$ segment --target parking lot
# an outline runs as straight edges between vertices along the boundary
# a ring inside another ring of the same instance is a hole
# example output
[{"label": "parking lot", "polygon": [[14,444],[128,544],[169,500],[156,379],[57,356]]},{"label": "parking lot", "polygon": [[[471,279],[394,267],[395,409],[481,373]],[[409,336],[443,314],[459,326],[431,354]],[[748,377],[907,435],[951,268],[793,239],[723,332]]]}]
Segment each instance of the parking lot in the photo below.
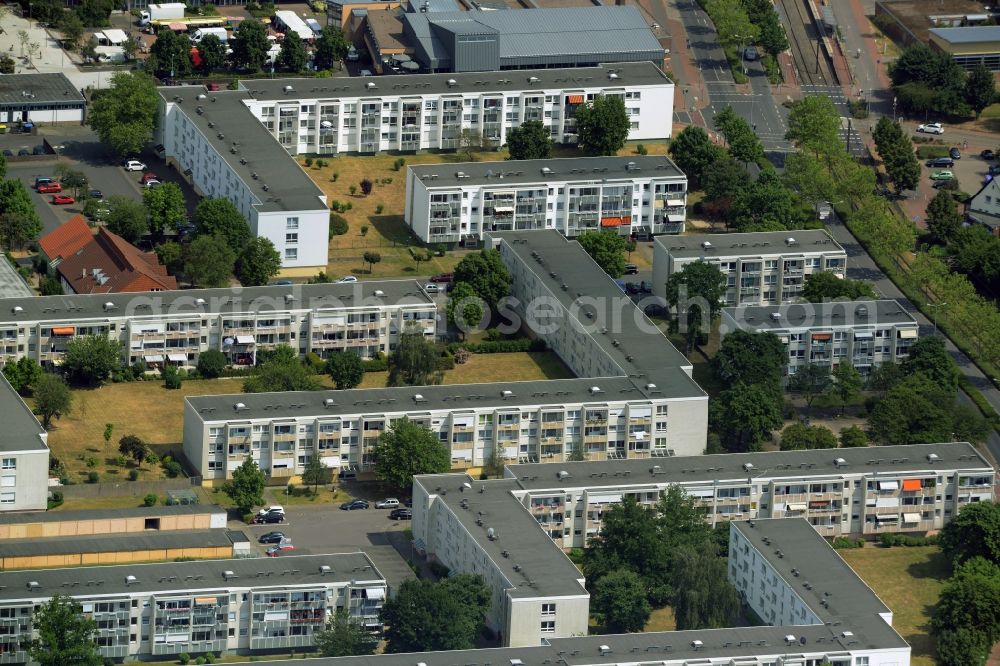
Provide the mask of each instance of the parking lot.
[{"label": "parking lot", "polygon": [[280,531],[292,540],[295,549],[286,552],[290,554],[320,554],[365,551],[393,588],[397,588],[405,580],[415,576],[407,563],[410,553],[409,521],[397,521],[388,519],[389,511],[372,508],[366,510],[342,511],[338,503],[312,506],[285,506],[286,522],[278,524],[247,525],[237,520],[230,523],[230,528],[244,531],[263,554],[268,547],[256,542],[260,536],[272,531]]},{"label": "parking lot", "polygon": [[[35,193],[32,187],[36,176],[56,177],[56,166],[60,162],[85,174],[88,180],[88,189],[99,189],[105,199],[111,196],[124,196],[138,200],[142,198],[141,173],[125,171],[120,164],[120,160],[105,146],[100,143],[90,128],[81,126],[52,126],[42,128],[39,135],[0,135],[0,150],[9,149],[16,154],[20,146],[34,147],[45,139],[58,150],[56,155],[50,155],[45,159],[32,158],[26,161],[8,158],[8,177],[20,179],[32,192],[32,198],[37,197],[36,207],[43,222],[43,234],[51,231],[83,209],[82,201],[66,205],[52,205],[52,195]],[[177,182],[185,194],[190,214],[197,203],[197,197],[179,175],[149,150],[138,157],[158,176],[161,182]]]}]

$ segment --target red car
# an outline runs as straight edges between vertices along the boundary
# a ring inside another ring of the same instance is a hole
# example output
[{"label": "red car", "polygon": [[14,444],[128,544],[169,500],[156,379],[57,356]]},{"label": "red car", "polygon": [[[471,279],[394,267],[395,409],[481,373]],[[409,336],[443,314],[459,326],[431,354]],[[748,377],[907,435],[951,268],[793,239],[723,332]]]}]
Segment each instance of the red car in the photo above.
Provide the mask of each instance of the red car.
[{"label": "red car", "polygon": [[58,193],[62,191],[61,184],[56,182],[47,182],[39,185],[37,189],[38,193]]},{"label": "red car", "polygon": [[443,274],[438,274],[431,277],[431,282],[440,283],[449,283],[453,281],[454,277],[452,273],[441,273]]},{"label": "red car", "polygon": [[76,203],[74,197],[67,195],[53,195],[51,203],[55,205],[63,205]]},{"label": "red car", "polygon": [[151,172],[147,172],[143,174],[140,182],[144,185],[148,182],[154,180],[159,180],[159,177],[155,173]]},{"label": "red car", "polygon": [[295,547],[289,542],[284,542],[272,546],[267,549],[266,554],[269,557],[276,557],[282,552],[295,550]]}]

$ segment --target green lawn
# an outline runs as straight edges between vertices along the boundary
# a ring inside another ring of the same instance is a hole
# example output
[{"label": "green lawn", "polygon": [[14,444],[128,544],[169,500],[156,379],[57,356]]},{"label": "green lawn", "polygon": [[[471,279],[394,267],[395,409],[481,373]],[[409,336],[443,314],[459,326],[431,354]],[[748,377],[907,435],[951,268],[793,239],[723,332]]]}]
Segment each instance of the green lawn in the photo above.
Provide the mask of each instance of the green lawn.
[{"label": "green lawn", "polygon": [[933,666],[935,653],[933,642],[929,634],[929,619],[930,613],[937,601],[945,579],[950,573],[950,568],[940,550],[934,546],[924,547],[900,547],[892,548],[868,547],[856,550],[846,549],[837,551],[844,559],[894,613],[893,625],[897,631],[912,647],[912,666]]}]

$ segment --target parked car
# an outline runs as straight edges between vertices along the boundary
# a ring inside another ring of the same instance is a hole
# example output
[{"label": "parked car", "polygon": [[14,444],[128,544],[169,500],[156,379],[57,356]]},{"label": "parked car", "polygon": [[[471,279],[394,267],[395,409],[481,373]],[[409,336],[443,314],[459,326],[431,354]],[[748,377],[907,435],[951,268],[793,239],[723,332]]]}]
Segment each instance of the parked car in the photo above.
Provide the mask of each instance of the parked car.
[{"label": "parked car", "polygon": [[102,200],[103,198],[103,194],[101,190],[97,189],[92,189],[87,192],[87,198]]},{"label": "parked car", "polygon": [[957,160],[961,159],[961,151],[957,147],[953,147],[949,149],[949,154],[952,159]]},{"label": "parked car", "polygon": [[285,535],[279,531],[271,531],[259,537],[258,542],[262,544],[277,544],[286,539]]},{"label": "parked car", "polygon": [[270,505],[259,510],[257,515],[263,515],[271,513],[279,513],[284,514],[284,508],[280,505]]},{"label": "parked car", "polygon": [[639,285],[639,289],[640,293],[647,294],[651,294],[651,283],[646,283],[645,281],[641,281]]},{"label": "parked car", "polygon": [[154,189],[162,184],[159,180],[158,180],[150,180],[145,183],[145,189]]},{"label": "parked car", "polygon": [[408,508],[412,508],[412,498],[407,498],[404,502],[404,506]]},{"label": "parked car", "polygon": [[356,276],[345,276],[335,281],[338,283],[355,283],[358,281]]},{"label": "parked car", "polygon": [[285,522],[285,513],[274,513],[269,513],[255,516],[253,520],[253,524],[272,524]]},{"label": "parked car", "polygon": [[59,195],[53,195],[51,203],[55,205],[66,205],[75,203],[75,197],[68,195],[57,194]]},{"label": "parked car", "polygon": [[3,152],[4,157],[12,157],[14,156],[14,152],[12,150],[8,149],[4,149]]},{"label": "parked car", "polygon": [[360,69],[360,76],[363,77],[369,77],[373,76],[372,72],[370,70],[366,69],[362,69],[361,71]]},{"label": "parked car", "polygon": [[453,281],[454,277],[453,273],[442,273],[432,276],[430,281],[437,283],[448,283]]},{"label": "parked car", "polygon": [[396,520],[412,520],[412,510],[408,508],[398,508],[391,511],[388,515],[389,519]]},{"label": "parked car", "polygon": [[993,150],[986,149],[980,153],[980,157],[985,160],[992,160],[996,159],[996,155]]},{"label": "parked car", "polygon": [[[932,187],[935,189],[940,189],[946,187],[949,183],[954,182],[947,180],[938,180],[933,182]],[[986,176],[988,180],[991,176]]]},{"label": "parked car", "polygon": [[432,282],[424,285],[424,290],[429,294],[437,294],[441,292],[441,289],[437,283]]},{"label": "parked car", "polygon": [[663,317],[667,316],[668,312],[666,307],[662,305],[656,304],[652,304],[645,306],[644,313],[648,316],[652,316]]},{"label": "parked car", "polygon": [[989,169],[988,170],[989,175],[1000,175],[1000,165],[990,165]]},{"label": "parked car", "polygon": [[138,171],[143,171],[147,168],[145,164],[137,160],[123,160],[123,166],[126,170],[131,172]]},{"label": "parked car", "polygon": [[386,498],[376,502],[375,507],[379,509],[394,509],[400,507],[400,503],[398,499],[394,498]]},{"label": "parked car", "polygon": [[290,542],[285,542],[274,545],[267,549],[266,554],[269,557],[276,557],[281,553],[287,551],[291,551],[295,549],[294,545]]},{"label": "parked car", "polygon": [[932,173],[930,177],[933,180],[950,180],[954,178],[953,172],[949,170],[940,170]]},{"label": "parked car", "polygon": [[626,282],[625,289],[626,293],[631,294],[639,294],[639,287],[636,283],[632,282]]},{"label": "parked car", "polygon": [[38,185],[37,190],[40,193],[58,193],[62,191],[62,187],[60,183],[51,181]]},{"label": "parked car", "polygon": [[36,145],[32,150],[32,154],[38,156],[47,154],[44,145]]},{"label": "parked car", "polygon": [[159,177],[155,173],[151,172],[144,172],[140,180],[143,185],[152,180],[159,180]]},{"label": "parked car", "polygon": [[347,502],[340,505],[340,510],[346,510],[367,509],[369,508],[369,504],[366,500],[357,499]]},{"label": "parked car", "polygon": [[629,263],[625,263],[625,275],[633,275],[639,273],[638,268],[635,264]]},{"label": "parked car", "polygon": [[757,49],[753,46],[749,46],[744,49],[744,59],[750,61],[756,61],[758,57]]},{"label": "parked car", "polygon": [[926,166],[936,168],[950,168],[954,166],[954,160],[949,157],[940,157],[938,158],[933,158],[926,161]]},{"label": "parked car", "polygon": [[941,123],[937,122],[932,123],[922,124],[917,127],[917,132],[935,134],[939,135],[944,133],[944,129]]},{"label": "parked car", "polygon": [[20,156],[28,156],[32,153],[26,148],[21,148],[20,150],[19,148],[17,155]]}]

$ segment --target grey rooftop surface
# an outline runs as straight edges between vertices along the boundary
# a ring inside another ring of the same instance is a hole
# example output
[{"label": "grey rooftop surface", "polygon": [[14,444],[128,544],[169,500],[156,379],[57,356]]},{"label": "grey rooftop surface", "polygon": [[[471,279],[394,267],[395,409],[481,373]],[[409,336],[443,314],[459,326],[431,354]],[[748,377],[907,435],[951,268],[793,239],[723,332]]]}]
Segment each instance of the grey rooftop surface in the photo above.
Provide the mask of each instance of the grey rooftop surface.
[{"label": "grey rooftop surface", "polygon": [[573,56],[577,55],[606,54],[609,60],[625,60],[624,54],[631,54],[635,60],[645,60],[653,54],[663,54],[663,48],[636,6],[601,5],[597,6],[519,9],[515,11],[481,11],[419,12],[403,14],[403,20],[409,24],[420,41],[422,49],[429,54],[442,51],[446,38],[440,35],[441,31],[463,34],[495,34],[498,40],[500,60]]},{"label": "grey rooftop surface", "polygon": [[8,261],[4,261],[0,263],[0,298],[31,298],[35,296],[22,278]]},{"label": "grey rooftop surface", "polygon": [[1000,50],[995,44],[1000,41],[1000,26],[965,26],[963,27],[937,28],[930,28],[929,33],[937,36],[947,42],[954,44],[965,44],[985,42],[994,42],[994,51]]},{"label": "grey rooftop surface", "polygon": [[64,522],[96,520],[115,520],[133,518],[159,518],[175,515],[226,514],[226,509],[217,505],[189,504],[185,505],[165,505],[161,506],[108,509],[9,513],[0,514],[0,525]]},{"label": "grey rooftop surface", "polygon": [[85,101],[79,89],[62,73],[32,73],[30,74],[12,74],[0,75],[0,106],[40,105],[45,104],[55,105],[82,106]]},{"label": "grey rooftop surface", "polygon": [[[509,582],[508,593],[513,597],[564,596],[584,596],[588,594],[581,581],[585,577],[541,528],[535,518],[511,496],[510,491],[518,488],[515,480],[496,480],[486,483],[474,481],[467,474],[455,474],[423,475],[415,477],[415,483],[419,483],[430,495],[434,495],[446,505]],[[494,530],[495,539],[488,538],[488,529]],[[462,491],[467,482],[472,488]]]},{"label": "grey rooftop surface", "polygon": [[327,206],[321,198],[324,194],[272,134],[254,116],[242,101],[248,97],[245,91],[208,91],[204,86],[166,86],[157,89],[165,101],[174,103],[198,129],[226,162],[231,170],[251,189],[258,202],[254,207],[260,212],[326,210]]},{"label": "grey rooftop surface", "polygon": [[470,162],[412,166],[407,168],[428,188],[465,186],[485,184],[497,187],[570,181],[630,181],[637,178],[669,178],[686,179],[686,177],[667,156],[612,156],[605,157],[557,158],[500,162]]},{"label": "grey rooftop surface", "polygon": [[857,301],[839,301],[819,303],[797,303],[768,306],[754,306],[728,307],[723,309],[742,329],[755,331],[782,330],[793,328],[834,328],[897,325],[917,325],[916,320],[895,300],[861,300]]},{"label": "grey rooftop surface", "polygon": [[[749,541],[820,620],[834,624],[826,628],[837,633],[846,629],[854,633],[844,641],[846,649],[858,649],[848,643],[855,640],[864,647],[865,642],[882,647],[902,647],[907,645],[895,630],[880,618],[878,614],[892,612],[803,517],[742,521],[734,521],[730,523]],[[796,634],[800,627],[784,627],[790,634]]]},{"label": "grey rooftop surface", "polygon": [[[240,80],[241,91],[258,100],[297,100],[351,98],[377,98],[383,96],[419,96],[423,94],[442,94],[481,93],[532,90],[569,90],[596,87],[627,87],[672,84],[663,71],[650,62],[633,62],[591,67],[464,73],[446,73],[365,77],[313,79],[291,78]],[[285,86],[292,86],[293,91],[285,92]],[[608,77],[613,72],[618,78],[613,80]],[[511,13],[523,13],[530,10],[519,10]],[[174,87],[160,90],[173,91]],[[258,122],[248,115],[248,119]]]},{"label": "grey rooftop surface", "polygon": [[[668,251],[674,258],[782,255],[817,252],[844,252],[843,248],[824,230],[797,230],[789,231],[716,234],[698,234],[678,236],[661,235],[654,238],[654,242]],[[711,243],[710,249],[703,248],[702,243],[707,241]],[[794,238],[795,242],[790,244],[786,241],[790,238]]]},{"label": "grey rooftop surface", "polygon": [[[808,476],[812,478],[825,474],[834,477],[862,472],[868,475],[888,477],[927,472],[933,473],[940,469],[992,469],[992,465],[968,442],[943,443],[818,450],[783,451],[674,457],[639,460],[513,464],[506,466],[507,478],[516,478],[519,487],[529,491],[558,490],[567,487],[615,487],[670,483],[714,485],[746,484],[749,478]],[[562,470],[570,475],[564,479],[558,478]],[[938,456],[934,463],[927,459],[930,454]],[[837,458],[844,460],[845,465],[838,465]]]},{"label": "grey rooftop surface", "polygon": [[178,531],[83,536],[77,537],[57,537],[14,539],[4,540],[3,556],[23,557],[32,556],[136,551],[183,548],[220,547],[232,546],[234,540],[226,529]]},{"label": "grey rooftop surface", "polygon": [[[0,322],[50,321],[59,322],[92,318],[100,320],[125,316],[135,317],[178,316],[211,312],[230,314],[280,312],[291,310],[318,310],[369,307],[400,304],[432,305],[433,301],[424,293],[416,281],[401,279],[338,284],[334,283],[164,291],[154,292],[90,295],[86,294],[0,299]],[[105,303],[113,303],[114,308],[106,309]],[[380,290],[384,295],[375,295]]]},{"label": "grey rooftop surface", "polygon": [[[488,232],[487,238],[504,242],[521,260],[562,306],[557,320],[574,319],[574,325],[583,327],[607,355],[611,357],[634,386],[636,399],[662,397],[705,397],[705,392],[680,368],[691,368],[691,362],[669,342],[662,333],[586,252],[578,242],[567,238],[555,229],[534,231]],[[600,401],[598,393],[591,402]]]},{"label": "grey rooftop surface", "polygon": [[0,372],[0,451],[11,453],[25,451],[42,451],[48,449],[42,438],[46,431],[42,427],[37,419],[13,388],[5,377]]},{"label": "grey rooftop surface", "polygon": [[[47,597],[60,593],[74,596],[218,590],[234,587],[269,587],[318,584],[331,581],[373,581],[385,580],[365,553],[355,553],[293,556],[275,558],[232,559],[47,569],[31,569],[0,572],[0,600],[9,601]],[[326,575],[320,571],[324,564],[332,569]],[[134,576],[137,580],[128,585],[126,576]],[[225,572],[233,572],[227,582]],[[40,584],[29,589],[31,581]]]}]

